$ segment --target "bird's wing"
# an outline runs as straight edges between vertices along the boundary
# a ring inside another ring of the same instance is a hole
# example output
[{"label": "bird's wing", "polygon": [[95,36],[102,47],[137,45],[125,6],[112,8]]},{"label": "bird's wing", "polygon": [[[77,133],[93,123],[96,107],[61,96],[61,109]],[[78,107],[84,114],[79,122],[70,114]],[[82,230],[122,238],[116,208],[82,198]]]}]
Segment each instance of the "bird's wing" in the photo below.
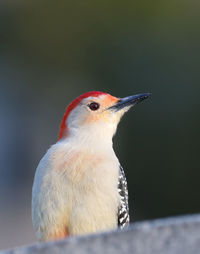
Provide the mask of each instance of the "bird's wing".
[{"label": "bird's wing", "polygon": [[119,171],[118,186],[118,190],[120,197],[120,203],[118,209],[118,226],[122,229],[127,226],[129,225],[130,218],[129,215],[128,195],[128,190],[127,183],[124,171],[122,167],[120,165]]}]

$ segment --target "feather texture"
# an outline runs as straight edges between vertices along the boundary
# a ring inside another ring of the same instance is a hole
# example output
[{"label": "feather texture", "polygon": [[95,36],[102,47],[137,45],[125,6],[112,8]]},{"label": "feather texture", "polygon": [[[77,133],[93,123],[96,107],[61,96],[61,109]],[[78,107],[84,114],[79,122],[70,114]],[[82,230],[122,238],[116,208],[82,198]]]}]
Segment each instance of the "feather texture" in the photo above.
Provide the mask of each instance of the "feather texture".
[{"label": "feather texture", "polygon": [[118,186],[118,190],[120,197],[120,203],[118,209],[118,226],[122,229],[127,226],[129,225],[130,218],[129,213],[128,196],[128,190],[127,183],[124,171],[121,165],[120,166],[119,171]]}]

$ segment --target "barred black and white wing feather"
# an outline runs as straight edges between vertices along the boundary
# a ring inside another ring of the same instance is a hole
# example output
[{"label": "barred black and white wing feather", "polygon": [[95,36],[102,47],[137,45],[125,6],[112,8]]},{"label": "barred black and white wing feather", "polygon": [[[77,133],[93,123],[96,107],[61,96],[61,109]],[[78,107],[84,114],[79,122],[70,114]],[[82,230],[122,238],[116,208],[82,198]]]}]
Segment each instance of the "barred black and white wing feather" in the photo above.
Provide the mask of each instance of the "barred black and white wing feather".
[{"label": "barred black and white wing feather", "polygon": [[122,229],[127,226],[129,225],[130,218],[129,215],[128,195],[128,190],[127,183],[124,171],[122,167],[120,165],[119,171],[118,186],[118,190],[120,197],[120,203],[118,209],[118,226]]}]

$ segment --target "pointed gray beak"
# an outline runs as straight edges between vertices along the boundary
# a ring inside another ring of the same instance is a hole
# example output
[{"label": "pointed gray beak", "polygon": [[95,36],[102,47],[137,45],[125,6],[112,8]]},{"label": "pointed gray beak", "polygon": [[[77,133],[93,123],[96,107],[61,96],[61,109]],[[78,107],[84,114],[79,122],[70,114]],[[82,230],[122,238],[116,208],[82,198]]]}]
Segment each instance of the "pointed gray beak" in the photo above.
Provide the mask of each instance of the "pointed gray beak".
[{"label": "pointed gray beak", "polygon": [[129,96],[124,98],[120,98],[117,102],[117,103],[112,106],[107,109],[109,109],[113,110],[118,111],[126,107],[129,107],[134,105],[148,98],[151,94],[152,93],[143,93],[145,94],[140,94]]}]

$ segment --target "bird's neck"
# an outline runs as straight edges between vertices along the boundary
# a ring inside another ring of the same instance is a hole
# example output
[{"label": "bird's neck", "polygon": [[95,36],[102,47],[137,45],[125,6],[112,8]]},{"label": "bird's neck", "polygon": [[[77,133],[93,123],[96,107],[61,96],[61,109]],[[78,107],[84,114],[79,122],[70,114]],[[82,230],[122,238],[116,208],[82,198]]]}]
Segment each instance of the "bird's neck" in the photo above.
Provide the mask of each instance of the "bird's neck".
[{"label": "bird's neck", "polygon": [[86,148],[87,147],[92,150],[99,149],[112,149],[113,144],[112,139],[113,136],[116,130],[116,126],[110,126],[110,128],[92,128],[95,126],[86,126],[88,127],[83,127],[79,129],[75,128],[70,129],[68,133],[67,137],[64,138],[62,142],[71,142],[71,144],[76,144],[81,147],[82,146]]}]

